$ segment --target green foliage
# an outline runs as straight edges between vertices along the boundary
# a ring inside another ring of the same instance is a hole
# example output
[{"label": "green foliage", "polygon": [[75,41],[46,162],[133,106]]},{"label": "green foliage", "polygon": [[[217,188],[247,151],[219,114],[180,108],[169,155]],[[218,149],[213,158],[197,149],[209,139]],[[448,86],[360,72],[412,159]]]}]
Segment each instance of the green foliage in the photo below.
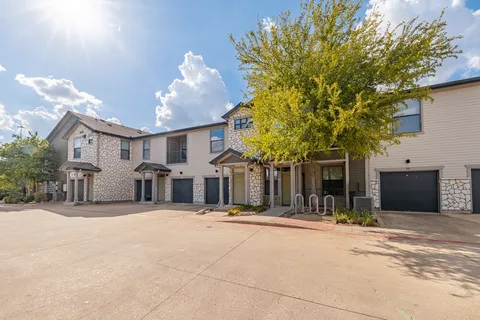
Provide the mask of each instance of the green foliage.
[{"label": "green foliage", "polygon": [[36,198],[32,195],[27,195],[23,197],[22,202],[26,203],[30,203],[34,201],[35,199]]},{"label": "green foliage", "polygon": [[28,195],[36,182],[41,181],[49,180],[53,178],[58,166],[53,148],[49,144],[48,140],[40,139],[37,133],[24,138],[16,136],[14,141],[0,145],[0,173],[0,189],[13,191],[26,190]]},{"label": "green foliage", "polygon": [[267,210],[267,207],[266,207],[262,205],[257,206],[249,205],[243,205],[230,209],[227,213],[227,215],[231,216],[236,215],[241,212],[254,212],[257,214],[263,212]]},{"label": "green foliage", "polygon": [[360,212],[353,210],[345,210],[344,208],[340,208],[335,211],[333,215],[333,219],[335,223],[344,224],[356,224],[364,226],[376,226],[377,222],[373,215],[366,211]]},{"label": "green foliage", "polygon": [[396,126],[393,116],[408,99],[430,99],[429,90],[418,85],[418,81],[434,75],[445,59],[456,56],[462,52],[451,42],[460,37],[448,37],[446,33],[446,23],[442,20],[443,12],[439,12],[439,18],[429,22],[422,22],[415,19],[397,25],[384,27],[382,15],[374,8],[371,14],[361,21],[358,17],[363,2],[359,0],[311,0],[301,3],[301,15],[293,18],[290,12],[285,12],[274,18],[275,25],[267,31],[260,21],[256,30],[249,31],[239,40],[230,37],[248,85],[255,134],[244,138],[245,143],[250,147],[247,156],[260,155],[262,160],[271,159],[278,161],[311,161],[320,152],[335,146],[340,148],[341,152],[349,152],[356,157],[366,157],[385,153],[387,144],[398,144],[401,134],[393,134],[392,127]]},{"label": "green foliage", "polygon": [[18,203],[22,202],[23,198],[21,196],[17,195],[8,195],[3,198],[3,199],[6,204],[18,204]]},{"label": "green foliage", "polygon": [[48,201],[47,194],[43,192],[37,192],[33,194],[35,195],[34,196],[35,202],[39,203]]},{"label": "green foliage", "polygon": [[227,215],[229,216],[233,216],[237,214],[241,211],[238,207],[234,208],[233,208],[229,210],[228,209]]}]

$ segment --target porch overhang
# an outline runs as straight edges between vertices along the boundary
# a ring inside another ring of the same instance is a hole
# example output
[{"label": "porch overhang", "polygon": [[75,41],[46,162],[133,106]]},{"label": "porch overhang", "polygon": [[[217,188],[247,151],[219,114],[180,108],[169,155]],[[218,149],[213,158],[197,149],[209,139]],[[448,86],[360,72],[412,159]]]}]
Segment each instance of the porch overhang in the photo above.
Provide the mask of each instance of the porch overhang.
[{"label": "porch overhang", "polygon": [[147,162],[143,162],[133,170],[136,172],[161,172],[168,173],[173,171],[162,164],[158,163]]},{"label": "porch overhang", "polygon": [[99,172],[102,170],[90,163],[82,162],[71,161],[67,161],[58,169],[61,171],[78,171],[95,172]]},{"label": "porch overhang", "polygon": [[254,159],[249,157],[244,157],[242,152],[240,152],[231,148],[229,148],[216,157],[212,160],[209,163],[216,166],[221,165],[235,164],[244,163],[246,164],[253,163],[257,160]]}]

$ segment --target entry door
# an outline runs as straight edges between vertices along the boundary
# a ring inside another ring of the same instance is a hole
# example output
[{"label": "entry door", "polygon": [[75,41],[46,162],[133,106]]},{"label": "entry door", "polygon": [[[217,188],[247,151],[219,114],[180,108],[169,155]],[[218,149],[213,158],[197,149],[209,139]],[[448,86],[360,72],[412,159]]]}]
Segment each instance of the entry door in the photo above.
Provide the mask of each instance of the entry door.
[{"label": "entry door", "polygon": [[[206,178],[205,181],[206,196],[205,203],[208,204],[215,204],[215,205],[219,203],[219,178]],[[224,178],[223,187],[224,203],[228,205],[229,199],[229,190],[228,185],[229,181],[228,176]]]},{"label": "entry door", "polygon": [[[145,201],[152,201],[152,180],[145,180]],[[136,180],[136,201],[141,201],[142,185],[142,180]]]},{"label": "entry door", "polygon": [[480,213],[480,169],[472,169],[471,173],[472,183],[472,200],[473,208],[472,212],[475,213]]},{"label": "entry door", "polygon": [[380,188],[381,210],[431,212],[438,212],[438,171],[409,171],[407,172],[382,172],[380,175]]},{"label": "entry door", "polygon": [[165,201],[165,177],[158,177],[158,184],[157,191],[158,189],[157,196],[157,200],[160,201]]},{"label": "entry door", "polygon": [[[83,180],[78,180],[78,201],[84,201],[84,180],[82,179]],[[75,194],[75,180],[71,180],[71,199],[69,199],[73,202]]]},{"label": "entry door", "polygon": [[291,204],[291,199],[290,176],[290,172],[282,172],[282,205],[287,205],[287,206]]},{"label": "entry door", "polygon": [[245,176],[243,172],[241,173],[236,173],[234,174],[233,187],[234,191],[233,196],[233,200],[234,204],[245,204]]}]

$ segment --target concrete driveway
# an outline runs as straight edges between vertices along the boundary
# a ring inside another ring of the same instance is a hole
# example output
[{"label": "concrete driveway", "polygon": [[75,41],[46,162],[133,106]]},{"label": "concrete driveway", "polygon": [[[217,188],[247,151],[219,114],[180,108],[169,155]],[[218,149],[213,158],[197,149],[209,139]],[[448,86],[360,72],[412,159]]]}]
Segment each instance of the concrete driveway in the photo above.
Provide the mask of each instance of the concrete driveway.
[{"label": "concrete driveway", "polygon": [[392,240],[363,234],[359,236],[307,230],[221,223],[213,217],[195,216],[192,207],[173,206],[99,205],[72,207],[51,205],[36,207],[0,207],[0,319],[402,319],[477,319],[480,302],[480,246],[399,239]]}]

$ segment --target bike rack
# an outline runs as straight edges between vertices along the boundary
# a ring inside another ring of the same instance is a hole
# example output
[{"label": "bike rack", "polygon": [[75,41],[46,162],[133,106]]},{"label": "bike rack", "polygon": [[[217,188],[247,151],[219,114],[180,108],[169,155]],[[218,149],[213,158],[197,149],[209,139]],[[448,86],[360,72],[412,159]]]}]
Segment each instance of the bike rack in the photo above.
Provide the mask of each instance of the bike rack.
[{"label": "bike rack", "polygon": [[295,196],[295,200],[294,205],[295,203],[294,210],[295,214],[297,214],[297,210],[298,206],[297,201],[298,197],[300,197],[301,203],[301,212],[305,213],[304,198],[302,194],[298,194]]},{"label": "bike rack", "polygon": [[328,195],[324,197],[324,210],[323,214],[319,214],[322,215],[326,215],[327,211],[327,199],[330,198],[332,199],[332,214],[334,213],[335,209],[335,201],[333,196],[332,195]]},{"label": "bike rack", "polygon": [[319,214],[320,213],[319,210],[319,199],[317,195],[315,194],[311,194],[309,197],[309,207],[310,213],[313,212],[312,209],[312,197],[314,197],[316,202],[316,209],[315,213]]}]

